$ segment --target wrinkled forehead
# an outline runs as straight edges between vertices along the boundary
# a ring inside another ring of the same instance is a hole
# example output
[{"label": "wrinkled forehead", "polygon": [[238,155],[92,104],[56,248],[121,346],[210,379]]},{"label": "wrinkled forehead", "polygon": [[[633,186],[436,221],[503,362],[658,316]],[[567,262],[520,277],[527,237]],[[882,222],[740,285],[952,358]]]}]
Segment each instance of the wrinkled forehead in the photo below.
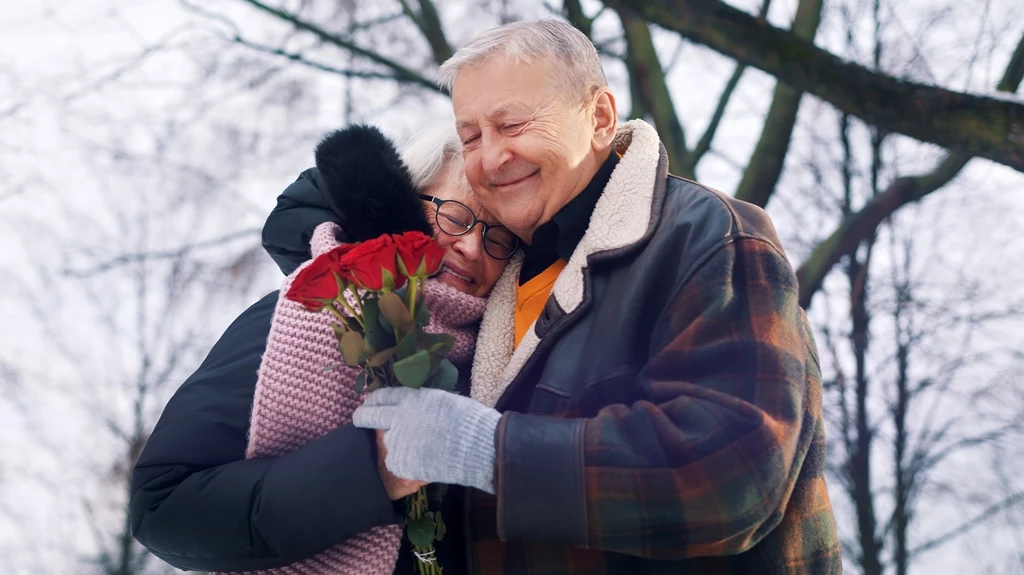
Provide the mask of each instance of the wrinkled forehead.
[{"label": "wrinkled forehead", "polygon": [[495,56],[489,59],[461,70],[455,81],[452,92],[453,109],[456,117],[456,128],[460,131],[477,127],[481,123],[498,123],[510,116],[530,116],[565,98],[564,90],[559,89],[559,80],[556,66],[546,57],[528,63],[506,56]]}]

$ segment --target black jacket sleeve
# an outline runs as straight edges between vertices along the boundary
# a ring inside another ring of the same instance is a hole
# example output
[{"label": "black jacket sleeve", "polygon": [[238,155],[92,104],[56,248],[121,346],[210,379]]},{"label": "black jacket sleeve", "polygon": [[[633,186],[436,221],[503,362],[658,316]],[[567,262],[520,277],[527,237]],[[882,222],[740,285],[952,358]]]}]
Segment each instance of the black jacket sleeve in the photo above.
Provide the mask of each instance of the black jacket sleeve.
[{"label": "black jacket sleeve", "polygon": [[318,225],[330,221],[344,227],[344,223],[340,215],[331,208],[322,190],[326,187],[322,177],[316,168],[311,168],[302,172],[296,180],[278,197],[276,205],[267,219],[262,232],[262,244],[264,248],[285,275],[291,274],[302,263],[311,259],[310,242],[313,233]]},{"label": "black jacket sleeve", "polygon": [[352,535],[399,520],[377,473],[374,433],[347,425],[283,457],[244,460],[244,454],[259,365],[264,351],[278,292],[273,292],[249,308],[233,322],[198,369],[172,397],[135,466],[131,489],[130,509],[134,536],[157,556],[175,567],[188,570],[238,571],[278,567],[306,558]]}]

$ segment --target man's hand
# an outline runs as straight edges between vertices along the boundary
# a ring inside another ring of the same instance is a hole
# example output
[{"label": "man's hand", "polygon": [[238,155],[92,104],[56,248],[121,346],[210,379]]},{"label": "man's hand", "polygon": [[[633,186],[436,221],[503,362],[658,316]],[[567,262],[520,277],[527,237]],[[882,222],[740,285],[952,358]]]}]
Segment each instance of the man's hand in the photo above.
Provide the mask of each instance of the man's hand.
[{"label": "man's hand", "polygon": [[387,469],[385,462],[387,454],[387,450],[383,440],[385,431],[381,430],[376,430],[376,438],[378,454],[377,468],[389,498],[392,501],[398,500],[415,493],[422,487],[427,485],[427,482],[414,480],[405,479],[397,476]]},{"label": "man's hand", "polygon": [[370,394],[353,415],[353,424],[359,427],[386,430],[383,437],[386,468],[396,476],[434,483],[443,483],[471,486],[494,494],[495,432],[501,416],[497,411],[469,398],[436,389],[414,389],[397,387],[380,389]]}]

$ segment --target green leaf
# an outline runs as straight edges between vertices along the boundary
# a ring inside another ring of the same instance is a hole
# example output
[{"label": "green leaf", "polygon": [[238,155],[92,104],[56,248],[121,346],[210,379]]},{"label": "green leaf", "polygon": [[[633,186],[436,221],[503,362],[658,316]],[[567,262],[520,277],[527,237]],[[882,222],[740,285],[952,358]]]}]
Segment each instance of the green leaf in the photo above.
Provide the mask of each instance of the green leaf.
[{"label": "green leaf", "polygon": [[389,292],[394,290],[395,282],[395,278],[389,270],[385,268],[381,268],[382,276],[382,284],[384,289],[389,291]]},{"label": "green leaf", "polygon": [[353,331],[348,331],[342,337],[339,343],[339,346],[347,364],[351,366],[356,366],[363,352],[364,344],[364,340],[361,335]]},{"label": "green leaf", "polygon": [[355,391],[358,395],[362,395],[363,391],[366,381],[366,371],[361,371],[357,377],[355,381]]},{"label": "green leaf", "polygon": [[442,340],[441,339],[440,335],[434,334],[419,330],[417,334],[417,347],[424,349],[428,349]]},{"label": "green leaf", "polygon": [[395,375],[399,382],[404,386],[416,389],[422,387],[423,385],[430,376],[431,358],[430,354],[425,350],[420,350],[412,355],[396,362],[392,365]]},{"label": "green leaf", "polygon": [[407,278],[411,275],[405,265],[402,257],[397,257],[397,271],[403,276]]},{"label": "green leaf", "polygon": [[406,285],[401,288],[393,290],[392,293],[396,294],[400,298],[403,303],[407,301],[408,290],[409,286]]},{"label": "green leaf", "polygon": [[451,392],[456,390],[459,374],[458,369],[447,359],[442,359],[439,364],[438,370],[434,378],[432,387]]},{"label": "green leaf", "polygon": [[386,293],[381,295],[379,302],[380,312],[387,320],[391,325],[405,332],[411,331],[416,327],[408,309],[400,296],[394,293]]},{"label": "green leaf", "polygon": [[379,322],[379,326],[387,333],[393,333],[395,328],[393,327],[383,314],[378,315]]},{"label": "green leaf", "polygon": [[435,534],[435,538],[438,542],[442,540],[446,532],[446,526],[444,522],[440,512],[437,512],[435,516],[435,523],[436,529]]},{"label": "green leaf", "polygon": [[442,334],[437,334],[438,341],[428,347],[428,351],[433,354],[435,353],[440,354],[446,354],[453,348],[455,341],[455,337],[449,334],[444,333]]},{"label": "green leaf", "polygon": [[337,338],[340,340],[343,335],[348,331],[348,326],[336,323],[331,323],[332,330],[333,330]]},{"label": "green leaf", "polygon": [[355,331],[361,334],[363,333],[362,328],[356,319],[348,316],[345,316],[343,320],[345,326],[348,330]]},{"label": "green leaf", "polygon": [[363,308],[365,328],[364,336],[372,349],[381,350],[396,346],[393,335],[389,330],[385,330],[380,323],[380,311],[378,301],[376,297],[367,297],[363,302]]},{"label": "green leaf", "polygon": [[434,540],[435,530],[434,514],[430,512],[426,512],[417,520],[411,521],[406,525],[407,534],[411,543],[416,547],[422,549],[431,546]]},{"label": "green leaf", "polygon": [[366,365],[370,367],[378,367],[384,365],[394,355],[396,348],[392,347],[375,353],[367,360]]},{"label": "green leaf", "polygon": [[420,304],[419,308],[416,311],[416,324],[422,327],[424,327],[429,324],[430,318],[430,313],[428,308],[424,305]]},{"label": "green leaf", "polygon": [[407,333],[398,344],[396,348],[396,356],[399,360],[404,359],[414,354],[417,350],[416,341],[416,337],[414,333]]}]

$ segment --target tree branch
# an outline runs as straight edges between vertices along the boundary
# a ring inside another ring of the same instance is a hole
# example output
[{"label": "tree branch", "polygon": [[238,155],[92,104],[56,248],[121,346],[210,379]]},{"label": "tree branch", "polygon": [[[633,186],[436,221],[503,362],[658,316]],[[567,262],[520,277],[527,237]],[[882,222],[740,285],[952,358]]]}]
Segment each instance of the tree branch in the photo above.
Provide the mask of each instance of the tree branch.
[{"label": "tree branch", "polygon": [[317,70],[351,78],[374,79],[394,81],[396,79],[394,75],[387,73],[355,70],[338,68],[310,60],[301,54],[292,52],[288,52],[282,49],[261,45],[239,36],[230,37],[231,41],[255,50],[261,52],[282,57],[294,62]]},{"label": "tree branch", "polygon": [[710,150],[713,139],[723,117],[728,104],[746,69],[744,65],[738,64],[720,96],[714,112],[705,131],[695,147],[687,157],[684,172],[695,173],[696,166],[703,157]]},{"label": "tree branch", "polygon": [[[694,173],[697,165],[710,149],[715,135],[729,103],[746,69],[745,65],[738,63],[718,100],[718,102],[707,127],[694,149],[687,157],[687,164],[683,172]],[[759,13],[759,18],[766,18],[771,5],[772,0],[763,0]],[[666,74],[672,68],[685,41],[681,40],[676,52],[671,61],[664,67]]]},{"label": "tree branch", "polygon": [[393,79],[398,82],[411,84],[427,88],[435,92],[447,95],[435,82],[389,58],[360,46],[337,35],[327,31],[290,13],[277,9],[257,0],[241,0],[260,10],[292,24],[297,28],[311,33],[326,42],[365,58],[393,70],[394,74]]},{"label": "tree branch", "polygon": [[[872,198],[870,202],[859,211],[845,218],[836,231],[818,245],[797,271],[800,294],[800,305],[809,308],[813,296],[820,288],[824,278],[841,257],[864,239],[873,235],[878,225],[902,206],[920,199],[942,187],[952,180],[972,157],[959,153],[950,153],[932,172],[916,176],[898,178],[882,193]],[[998,86],[999,91],[1015,92],[1024,78],[1024,36],[1022,36]]]},{"label": "tree branch", "polygon": [[[762,207],[766,206],[780,178],[796,121],[802,96],[801,92],[782,82],[777,82],[760,137],[746,169],[737,188],[735,197]],[[820,22],[823,0],[800,0],[791,28],[792,35],[812,43]]]},{"label": "tree branch", "polygon": [[593,18],[587,17],[583,9],[579,0],[564,0],[563,5],[562,12],[565,18],[575,27],[584,33],[587,37],[592,39],[592,28]]},{"label": "tree branch", "polygon": [[684,177],[693,178],[695,174],[687,170],[689,153],[687,149],[684,130],[681,122],[677,115],[666,84],[664,72],[657,55],[647,21],[629,12],[621,10],[619,12],[627,43],[626,66],[629,71],[632,103],[631,118],[642,118],[649,114],[653,119],[656,128],[667,150],[669,162],[669,169]]},{"label": "tree branch", "polygon": [[1005,498],[1001,501],[988,507],[982,512],[973,518],[944,534],[919,545],[910,551],[910,556],[915,556],[940,546],[972,529],[998,513],[1013,506],[1024,502],[1024,492],[1019,492]]},{"label": "tree branch", "polygon": [[160,251],[132,253],[123,254],[84,270],[64,269],[63,274],[71,277],[84,278],[99,274],[124,265],[144,261],[178,258],[190,252],[225,245],[238,239],[260,234],[261,228],[248,228],[229,233],[219,237],[183,246],[178,248]]},{"label": "tree branch", "polygon": [[413,11],[406,0],[399,0],[404,13],[415,23],[430,45],[435,63],[440,66],[453,55],[453,51],[446,37],[436,8],[431,0],[419,0],[420,10],[418,14]]},{"label": "tree branch", "polygon": [[[841,59],[790,32],[776,28],[718,0],[690,0],[683,2],[668,0],[636,0],[628,3],[629,8],[649,21],[775,76],[795,89],[808,92],[884,131],[898,133],[960,153],[983,157],[1024,172],[1024,103],[958,92],[896,78]],[[627,11],[625,0],[606,0],[607,5]]]}]

